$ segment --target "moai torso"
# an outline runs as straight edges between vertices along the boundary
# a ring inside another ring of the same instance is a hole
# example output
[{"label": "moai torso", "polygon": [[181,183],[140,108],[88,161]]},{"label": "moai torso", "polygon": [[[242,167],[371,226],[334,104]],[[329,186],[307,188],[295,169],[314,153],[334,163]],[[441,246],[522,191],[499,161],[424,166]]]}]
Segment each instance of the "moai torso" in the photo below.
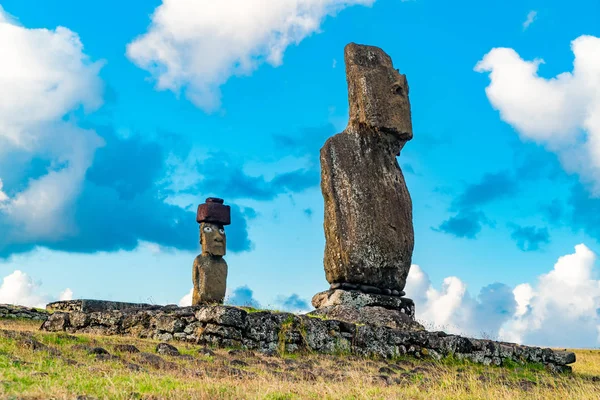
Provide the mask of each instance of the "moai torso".
[{"label": "moai torso", "polygon": [[226,291],[226,283],[228,268],[227,264],[223,257],[226,253],[226,238],[224,226],[230,224],[230,207],[223,205],[223,200],[210,198],[198,207],[197,220],[200,224],[200,241],[202,248],[202,253],[194,260],[192,273],[193,287],[192,305],[212,303],[223,303]]},{"label": "moai torso", "polygon": [[193,272],[194,289],[193,293],[192,304],[196,305],[204,303],[222,303],[224,299],[226,291],[226,283],[228,268],[226,261],[221,257],[208,254],[201,254],[194,259]]},{"label": "moai torso", "polygon": [[370,286],[387,291],[402,291],[410,268],[414,243],[411,199],[401,170],[396,159],[405,143],[412,138],[412,129],[406,77],[394,69],[390,57],[377,47],[349,44],[344,51],[349,91],[350,119],[346,131],[329,138],[321,150],[321,186],[325,204],[325,215],[324,226],[326,241],[324,264],[327,281],[332,284],[344,283]]}]

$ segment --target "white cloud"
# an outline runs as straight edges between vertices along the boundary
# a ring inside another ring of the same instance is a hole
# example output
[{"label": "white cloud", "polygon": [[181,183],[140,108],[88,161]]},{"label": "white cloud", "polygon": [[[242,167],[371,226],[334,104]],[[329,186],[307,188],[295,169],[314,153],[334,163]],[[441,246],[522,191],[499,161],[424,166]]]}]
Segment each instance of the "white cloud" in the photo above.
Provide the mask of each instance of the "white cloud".
[{"label": "white cloud", "polygon": [[26,274],[19,270],[16,270],[11,274],[3,278],[2,284],[0,287],[0,303],[13,304],[32,307],[45,308],[46,301],[44,296],[40,296],[38,292],[39,286]]},{"label": "white cloud", "polygon": [[524,140],[532,140],[545,146],[558,154],[566,171],[579,173],[584,180],[592,184],[594,193],[600,195],[600,38],[585,35],[577,38],[570,44],[575,57],[573,71],[562,73],[551,79],[546,79],[538,76],[538,67],[544,60],[524,61],[515,50],[508,48],[494,48],[474,67],[477,72],[489,72],[491,82],[486,89],[487,96],[493,107],[500,111],[501,118],[515,128]]},{"label": "white cloud", "polygon": [[523,304],[527,307],[524,314],[518,315],[503,328],[506,336],[516,341],[521,341],[529,343],[542,343],[550,346],[573,347],[590,347],[600,345],[600,281],[594,279],[594,265],[597,257],[590,249],[583,244],[575,246],[575,253],[563,256],[559,258],[552,271],[539,277],[537,284],[531,293],[523,297]]},{"label": "white cloud", "polygon": [[181,298],[178,304],[181,307],[185,307],[190,306],[192,305],[193,287],[189,292]]},{"label": "white cloud", "polygon": [[[13,304],[31,307],[44,308],[50,299],[47,295],[40,293],[40,288],[39,284],[35,283],[31,277],[20,270],[16,270],[9,275],[4,277],[0,289],[0,304]],[[72,297],[71,289],[67,289],[60,294],[61,299],[68,291]]]},{"label": "white cloud", "polygon": [[537,11],[533,10],[529,12],[523,24],[523,30],[526,30],[536,19],[537,15]]},{"label": "white cloud", "polygon": [[514,312],[516,305],[510,289],[505,285],[497,283],[483,288],[477,299],[473,299],[467,291],[467,285],[457,277],[445,277],[440,291],[434,288],[427,274],[417,265],[412,265],[407,281],[406,292],[415,302],[418,319],[424,323],[429,330],[443,330],[454,333],[473,336],[496,337],[500,327]]},{"label": "white cloud", "polygon": [[62,292],[60,293],[59,298],[60,301],[68,301],[73,299],[73,292],[69,287]]},{"label": "white cloud", "polygon": [[0,180],[0,203],[4,202],[4,201],[8,200],[8,196],[2,191],[3,187],[3,183],[1,179]]},{"label": "white cloud", "polygon": [[59,239],[66,234],[76,234],[72,218],[72,204],[78,195],[86,172],[93,159],[94,151],[104,143],[93,131],[82,130],[69,121],[68,115],[82,106],[87,112],[95,109],[102,104],[102,82],[98,76],[102,63],[93,63],[83,52],[83,46],[77,34],[64,27],[53,29],[31,29],[21,26],[0,7],[0,98],[0,146],[5,150],[0,157],[9,157],[11,148],[42,155],[61,167],[52,170],[42,177],[29,181],[27,188],[9,198],[0,190],[0,199],[3,203],[0,211],[13,229],[9,235],[11,241]]},{"label": "white cloud", "polygon": [[550,272],[540,276],[535,284],[526,283],[516,286],[513,290],[502,284],[494,284],[483,288],[477,299],[471,298],[464,283],[456,277],[445,278],[441,291],[435,290],[428,277],[419,266],[413,264],[407,282],[407,295],[415,300],[417,318],[424,321],[431,328],[443,329],[450,332],[476,336],[486,336],[525,344],[558,347],[597,347],[600,343],[600,281],[595,279],[598,271],[593,271],[597,256],[583,244],[575,246],[575,253],[560,257]]},{"label": "white cloud", "polygon": [[102,63],[91,63],[83,51],[83,46],[77,34],[64,27],[59,27],[54,30],[42,29],[28,29],[14,23],[0,6],[0,57],[3,61],[0,66],[0,136],[26,147],[33,147],[38,137],[44,134],[43,130],[39,129],[41,124],[57,121],[70,111],[82,105],[90,109],[95,109],[102,103],[101,94],[102,83],[97,76]]},{"label": "white cloud", "polygon": [[148,31],[131,42],[127,48],[127,55],[138,66],[149,71],[157,81],[157,90],[170,90],[178,94],[183,88],[187,98],[197,106],[207,111],[213,111],[220,106],[221,99],[220,86],[233,76],[248,75],[265,62],[275,66],[282,65],[284,51],[288,46],[299,43],[308,36],[319,31],[322,21],[329,15],[334,15],[344,8],[355,5],[370,5],[376,0],[221,0],[217,2],[209,0],[163,0],[162,4],[154,11]]}]

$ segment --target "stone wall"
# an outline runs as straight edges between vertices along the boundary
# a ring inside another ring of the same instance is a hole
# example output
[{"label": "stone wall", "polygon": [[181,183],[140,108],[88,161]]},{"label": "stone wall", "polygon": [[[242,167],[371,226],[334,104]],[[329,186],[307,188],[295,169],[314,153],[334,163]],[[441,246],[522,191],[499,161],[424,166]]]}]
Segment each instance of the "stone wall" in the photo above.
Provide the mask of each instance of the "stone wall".
[{"label": "stone wall", "polygon": [[546,364],[550,369],[557,371],[569,370],[568,364],[575,362],[575,353],[523,346],[515,344],[473,339],[437,332],[408,332],[380,326],[355,324],[334,320],[326,320],[309,316],[266,311],[249,312],[241,308],[215,305],[211,306],[185,307],[169,306],[154,309],[92,312],[55,313],[42,325],[42,330],[109,335],[130,335],[164,341],[175,340],[225,347],[241,347],[269,354],[292,352],[346,353],[367,356],[379,356],[387,358],[402,355],[439,358],[450,355],[478,363],[501,365],[508,360],[516,362],[537,362]]},{"label": "stone wall", "polygon": [[6,304],[0,304],[0,319],[24,319],[45,321],[48,317],[49,313],[43,310],[14,305]]},{"label": "stone wall", "polygon": [[92,312],[117,310],[136,309],[146,309],[159,308],[159,306],[141,303],[133,303],[98,300],[91,300],[84,299],[80,300],[75,300],[59,301],[47,304],[46,309],[49,311],[74,312],[72,311]]}]

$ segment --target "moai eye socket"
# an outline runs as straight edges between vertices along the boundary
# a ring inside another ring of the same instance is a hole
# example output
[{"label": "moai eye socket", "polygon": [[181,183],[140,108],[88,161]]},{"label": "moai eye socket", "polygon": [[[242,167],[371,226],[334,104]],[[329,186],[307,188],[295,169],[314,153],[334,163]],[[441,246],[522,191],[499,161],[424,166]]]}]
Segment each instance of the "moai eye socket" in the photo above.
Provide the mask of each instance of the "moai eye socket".
[{"label": "moai eye socket", "polygon": [[225,233],[224,228],[219,228],[219,230],[218,230],[220,234],[224,234]]},{"label": "moai eye socket", "polygon": [[204,232],[207,233],[211,233],[212,231],[212,227],[208,226],[205,226],[203,229]]},{"label": "moai eye socket", "polygon": [[402,96],[404,95],[404,91],[401,85],[399,84],[394,84],[392,88],[392,92],[397,95]]}]

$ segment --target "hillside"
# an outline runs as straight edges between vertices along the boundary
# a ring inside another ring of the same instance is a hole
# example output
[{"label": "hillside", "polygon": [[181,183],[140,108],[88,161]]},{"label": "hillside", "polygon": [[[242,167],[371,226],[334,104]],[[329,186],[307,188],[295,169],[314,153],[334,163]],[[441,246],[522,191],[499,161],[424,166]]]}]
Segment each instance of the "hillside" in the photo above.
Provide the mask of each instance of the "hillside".
[{"label": "hillside", "polygon": [[176,343],[177,351],[156,341],[126,337],[81,335],[39,332],[39,322],[0,319],[0,397],[11,399],[89,399],[93,398],[144,399],[387,399],[397,398],[428,399],[434,398],[505,399],[540,398],[547,399],[600,399],[600,350],[576,350],[578,360],[573,366],[573,374],[551,374],[538,365],[512,365],[506,368],[478,365],[455,360],[436,361],[399,358],[392,360],[364,359],[348,355],[329,356],[309,354],[276,356],[269,357],[235,349],[208,349],[199,345]]}]

